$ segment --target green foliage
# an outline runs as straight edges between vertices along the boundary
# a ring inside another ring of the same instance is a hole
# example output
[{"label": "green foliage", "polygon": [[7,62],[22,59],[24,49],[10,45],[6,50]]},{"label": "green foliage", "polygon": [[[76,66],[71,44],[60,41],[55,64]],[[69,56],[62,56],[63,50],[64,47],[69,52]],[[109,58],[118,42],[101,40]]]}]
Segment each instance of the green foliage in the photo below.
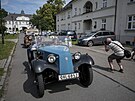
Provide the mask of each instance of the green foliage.
[{"label": "green foliage", "polygon": [[14,42],[9,41],[5,41],[5,42],[4,46],[0,41],[0,60],[6,58],[8,58],[9,54],[10,56],[11,51],[13,48],[15,44]]},{"label": "green foliage", "polygon": [[3,76],[4,72],[4,68],[0,68],[0,76]]},{"label": "green foliage", "polygon": [[4,38],[7,39],[17,39],[19,34],[5,34]]},{"label": "green foliage", "polygon": [[3,18],[7,16],[8,15],[7,11],[3,10],[5,9],[0,9],[0,18]]},{"label": "green foliage", "polygon": [[[7,12],[3,9],[0,9],[0,34],[1,34],[3,30],[3,32],[6,31],[7,28],[4,26],[5,20],[3,18],[7,16]],[[2,25],[1,26],[1,24],[2,24]]]},{"label": "green foliage", "polygon": [[32,24],[36,26],[38,29],[45,30],[49,30],[53,31],[55,30],[56,22],[56,16],[55,16],[62,8],[64,6],[65,0],[48,0],[47,3],[44,4],[42,8],[41,6],[40,9],[36,11],[36,14],[34,14],[31,20]]}]

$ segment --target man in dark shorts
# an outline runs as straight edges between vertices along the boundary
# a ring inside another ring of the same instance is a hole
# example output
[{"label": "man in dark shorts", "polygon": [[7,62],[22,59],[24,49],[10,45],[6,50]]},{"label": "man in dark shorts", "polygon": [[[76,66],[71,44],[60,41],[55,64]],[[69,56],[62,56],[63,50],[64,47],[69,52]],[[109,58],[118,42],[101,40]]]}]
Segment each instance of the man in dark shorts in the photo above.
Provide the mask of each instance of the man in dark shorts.
[{"label": "man in dark shorts", "polygon": [[111,54],[108,58],[108,61],[110,66],[110,70],[113,71],[114,69],[113,65],[113,61],[115,58],[120,68],[119,72],[123,73],[123,67],[121,63],[121,61],[124,57],[124,50],[120,47],[123,47],[124,48],[120,42],[116,41],[112,41],[111,38],[107,38],[105,42],[105,50],[106,52],[110,50],[110,49],[115,53]]}]

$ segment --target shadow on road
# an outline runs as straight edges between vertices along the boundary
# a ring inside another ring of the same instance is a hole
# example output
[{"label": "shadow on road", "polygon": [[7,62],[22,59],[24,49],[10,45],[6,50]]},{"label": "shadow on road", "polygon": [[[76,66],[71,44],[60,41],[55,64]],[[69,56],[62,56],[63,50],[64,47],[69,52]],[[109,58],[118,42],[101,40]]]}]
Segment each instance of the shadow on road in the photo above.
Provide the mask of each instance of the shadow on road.
[{"label": "shadow on road", "polygon": [[[38,98],[39,98],[37,91],[36,84],[34,84],[34,74],[31,72],[30,67],[27,61],[26,60],[23,64],[25,67],[25,71],[24,69],[25,72],[23,73],[27,74],[27,78],[28,77],[26,81],[24,82],[23,87],[23,88],[26,93],[30,93],[33,97]],[[67,87],[70,85],[72,85],[76,84],[82,87],[84,87],[80,84],[79,80],[75,79],[73,80],[63,81],[51,83],[45,85],[45,90],[47,90],[47,92],[51,94],[54,93],[60,92],[68,90],[71,90]]]},{"label": "shadow on road", "polygon": [[23,64],[25,67],[25,71],[24,69],[25,73],[26,75],[27,73],[27,77],[28,77],[26,81],[24,82],[23,87],[24,91],[27,93],[31,93],[32,96],[36,98],[39,98],[37,92],[36,85],[34,83],[34,74],[30,71],[30,67],[27,61],[26,60]]},{"label": "shadow on road", "polygon": [[21,43],[22,48],[27,49],[27,47],[25,47],[24,43]]},{"label": "shadow on road", "polygon": [[[113,73],[112,72],[112,70],[111,72],[109,67],[103,67],[96,65],[94,65],[93,68],[94,68],[102,70],[109,72]],[[116,70],[115,69],[115,71],[116,71]]]}]

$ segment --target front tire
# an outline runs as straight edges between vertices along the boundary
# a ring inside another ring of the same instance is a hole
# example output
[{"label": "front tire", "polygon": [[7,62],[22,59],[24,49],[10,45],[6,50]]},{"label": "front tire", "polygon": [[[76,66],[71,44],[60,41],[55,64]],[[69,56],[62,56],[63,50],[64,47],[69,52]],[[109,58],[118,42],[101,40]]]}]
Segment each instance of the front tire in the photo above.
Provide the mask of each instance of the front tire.
[{"label": "front tire", "polygon": [[31,63],[31,61],[35,58],[33,57],[33,53],[34,52],[30,51],[30,49],[27,49],[28,62]]},{"label": "front tire", "polygon": [[94,43],[92,41],[88,41],[87,45],[88,47],[92,47]]},{"label": "front tire", "polygon": [[87,65],[83,65],[85,66],[82,66],[79,68],[80,72],[80,83],[85,87],[87,87],[92,83],[93,79],[93,71],[91,67]]},{"label": "front tire", "polygon": [[37,90],[40,98],[41,97],[44,95],[44,82],[42,74],[38,74],[37,77]]}]

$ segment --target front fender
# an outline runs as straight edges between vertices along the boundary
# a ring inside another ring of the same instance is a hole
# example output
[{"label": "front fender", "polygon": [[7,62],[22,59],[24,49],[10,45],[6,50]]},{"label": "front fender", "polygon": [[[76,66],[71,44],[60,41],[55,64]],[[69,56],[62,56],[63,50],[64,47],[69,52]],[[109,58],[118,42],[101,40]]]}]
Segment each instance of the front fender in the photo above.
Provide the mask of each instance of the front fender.
[{"label": "front fender", "polygon": [[82,54],[80,60],[78,61],[74,61],[73,59],[73,64],[76,71],[78,67],[83,64],[87,64],[91,65],[91,66],[95,64],[93,58],[87,54]]},{"label": "front fender", "polygon": [[41,73],[48,68],[53,70],[57,72],[58,74],[58,69],[56,65],[57,64],[50,64],[43,60],[39,59],[34,59],[32,62],[32,69],[33,69],[35,73]]}]

